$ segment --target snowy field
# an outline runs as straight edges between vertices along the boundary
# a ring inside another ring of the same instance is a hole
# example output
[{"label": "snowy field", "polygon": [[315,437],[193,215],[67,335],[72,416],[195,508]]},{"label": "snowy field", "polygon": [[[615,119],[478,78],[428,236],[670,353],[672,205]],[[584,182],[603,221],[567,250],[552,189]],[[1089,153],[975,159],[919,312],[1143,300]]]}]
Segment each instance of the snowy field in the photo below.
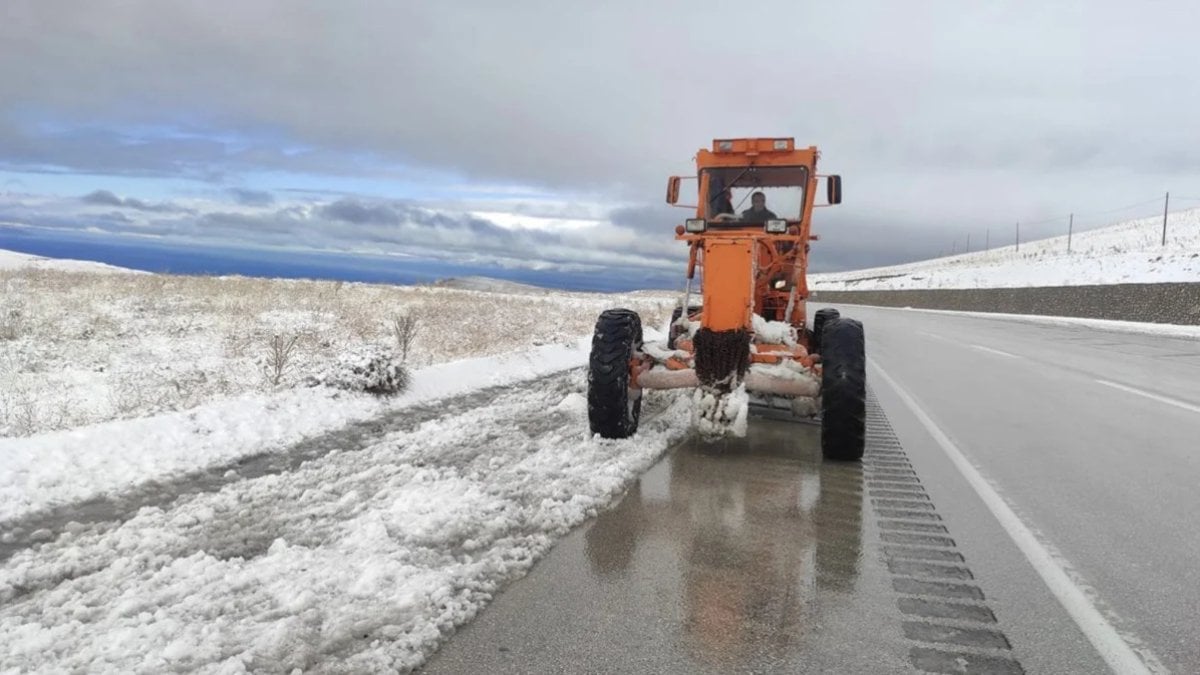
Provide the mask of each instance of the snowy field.
[{"label": "snowy field", "polygon": [[0,251],[0,439],[192,408],[221,398],[291,390],[327,370],[344,355],[396,350],[404,320],[412,320],[407,363],[413,368],[553,344],[574,345],[581,336],[589,335],[598,312],[615,305],[637,309],[651,326],[667,318],[675,297],[640,293],[615,295],[554,292],[524,292],[519,285],[502,283],[503,293],[445,287],[406,287],[321,281],[251,279],[240,277],[189,277],[134,273],[93,274],[117,269],[94,263],[43,260]]},{"label": "snowy field", "polygon": [[[139,481],[164,478],[291,445],[308,436],[425,401],[490,386],[520,382],[585,364],[594,318],[605,308],[623,306],[640,311],[649,326],[665,322],[675,298],[651,293],[613,295],[526,291],[508,284],[503,293],[440,287],[402,287],[334,282],[107,273],[119,269],[67,261],[46,261],[4,251],[0,256],[3,295],[0,342],[0,521],[61,503],[94,497]],[[310,384],[352,363],[378,354],[405,362],[413,369],[412,384],[404,395],[386,398]]]},{"label": "snowy field", "polygon": [[1067,236],[1022,243],[1019,251],[1013,246],[902,265],[846,272],[812,275],[809,286],[815,291],[924,289],[929,288],[1000,288],[1132,283],[1200,282],[1200,208],[1171,213],[1168,220],[1168,238],[1166,247],[1161,245],[1162,216],[1127,221],[1108,227],[1076,233],[1071,240],[1071,253],[1067,253]]},{"label": "snowy field", "polygon": [[[0,672],[408,672],[509,583],[522,575],[560,536],[618,499],[627,485],[691,429],[691,407],[685,394],[648,392],[639,436],[626,441],[596,440],[587,429],[584,370],[595,316],[606,307],[627,306],[642,313],[652,340],[676,299],[656,292],[615,295],[565,293],[465,280],[470,289],[131,274],[114,268],[0,252],[0,396],[4,396],[0,464]],[[316,383],[346,368],[345,354],[368,357],[382,353],[413,366],[406,392],[386,398]]]}]

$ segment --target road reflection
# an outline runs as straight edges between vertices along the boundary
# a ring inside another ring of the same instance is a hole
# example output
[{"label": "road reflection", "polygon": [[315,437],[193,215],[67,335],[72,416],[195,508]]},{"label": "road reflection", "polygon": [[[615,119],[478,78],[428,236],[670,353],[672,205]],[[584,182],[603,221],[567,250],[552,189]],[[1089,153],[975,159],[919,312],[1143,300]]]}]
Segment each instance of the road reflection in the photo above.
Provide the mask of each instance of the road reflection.
[{"label": "road reflection", "polygon": [[860,465],[822,462],[819,449],[819,429],[807,425],[755,420],[747,438],[709,444],[696,440],[676,449],[668,461],[669,471],[647,473],[630,491],[617,508],[601,516],[585,534],[585,550],[593,575],[610,583],[621,577],[656,577],[658,589],[674,589],[676,597],[646,599],[665,606],[661,616],[678,616],[681,657],[719,669],[753,661],[784,660],[820,620],[818,599],[824,594],[853,592],[862,562],[862,475]]}]

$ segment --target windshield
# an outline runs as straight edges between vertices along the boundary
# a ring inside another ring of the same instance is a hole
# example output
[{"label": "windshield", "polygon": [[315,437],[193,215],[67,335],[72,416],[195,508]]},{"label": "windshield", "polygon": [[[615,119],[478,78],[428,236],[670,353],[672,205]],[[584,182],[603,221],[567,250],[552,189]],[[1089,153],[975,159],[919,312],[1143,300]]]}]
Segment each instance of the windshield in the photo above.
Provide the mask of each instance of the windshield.
[{"label": "windshield", "polygon": [[706,211],[706,218],[714,218],[722,214],[732,214],[745,222],[760,222],[772,218],[799,219],[802,214],[808,175],[807,167],[735,167],[703,170],[702,175],[709,175],[708,207]]}]

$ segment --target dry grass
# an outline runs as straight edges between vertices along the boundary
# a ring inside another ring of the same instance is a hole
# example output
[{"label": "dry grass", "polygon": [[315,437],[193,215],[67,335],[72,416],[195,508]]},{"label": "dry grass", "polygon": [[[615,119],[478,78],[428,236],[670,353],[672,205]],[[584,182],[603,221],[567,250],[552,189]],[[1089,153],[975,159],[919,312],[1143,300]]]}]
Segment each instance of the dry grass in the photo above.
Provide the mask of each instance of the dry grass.
[{"label": "dry grass", "polygon": [[398,350],[413,368],[461,358],[499,353],[540,344],[571,341],[591,332],[597,313],[608,307],[623,306],[640,311],[649,326],[661,325],[670,311],[671,297],[645,293],[618,295],[570,293],[509,294],[426,287],[407,287],[323,281],[74,272],[34,269],[0,270],[0,436],[23,435],[106,420],[188,408],[218,397],[302,383],[306,375],[332,363],[345,352],[369,345]]}]

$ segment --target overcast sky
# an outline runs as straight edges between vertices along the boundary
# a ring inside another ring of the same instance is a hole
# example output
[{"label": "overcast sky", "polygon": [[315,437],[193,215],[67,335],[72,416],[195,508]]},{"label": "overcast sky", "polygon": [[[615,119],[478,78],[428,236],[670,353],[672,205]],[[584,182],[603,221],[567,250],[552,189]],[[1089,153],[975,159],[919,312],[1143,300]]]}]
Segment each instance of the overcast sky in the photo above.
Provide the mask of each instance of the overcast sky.
[{"label": "overcast sky", "polygon": [[[354,2],[98,1],[6,0],[0,8],[0,221],[252,245],[414,252],[532,266],[600,266],[612,255],[657,272],[676,269],[680,255],[670,233],[684,212],[661,205],[666,175],[689,172],[693,153],[716,137],[789,135],[822,149],[821,170],[844,176],[845,203],[817,213],[814,269],[845,269],[929,257],[966,242],[1008,241],[1014,221],[1033,223],[1076,211],[1083,227],[1155,211],[1154,203],[1101,214],[1173,191],[1181,208],[1200,195],[1200,75],[1195,2],[796,2]],[[1027,237],[1057,235],[1066,218],[1023,228]]]}]

